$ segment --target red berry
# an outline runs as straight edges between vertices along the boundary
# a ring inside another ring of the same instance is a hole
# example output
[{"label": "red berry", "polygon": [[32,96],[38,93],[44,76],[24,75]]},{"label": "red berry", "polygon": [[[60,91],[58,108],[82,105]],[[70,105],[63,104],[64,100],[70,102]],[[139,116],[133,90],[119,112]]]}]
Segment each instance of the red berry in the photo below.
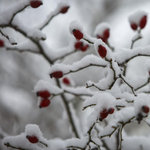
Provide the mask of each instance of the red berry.
[{"label": "red berry", "polygon": [[110,35],[109,29],[106,29],[103,33],[103,37],[106,41],[109,37]]},{"label": "red berry", "polygon": [[64,6],[66,7],[61,8],[60,13],[64,13],[63,14],[67,12],[69,8],[69,6]]},{"label": "red berry", "polygon": [[138,26],[136,23],[131,23],[130,25],[133,30],[137,30]]},{"label": "red berry", "polygon": [[109,114],[113,114],[114,112],[114,108],[109,108],[108,111]]},{"label": "red berry", "polygon": [[82,53],[83,52],[86,51],[89,46],[90,45],[86,45],[82,47],[81,48]]},{"label": "red berry", "polygon": [[147,16],[146,15],[143,17],[142,18],[140,21],[140,25],[139,23],[141,29],[143,29],[145,26],[147,22]]},{"label": "red berry", "polygon": [[33,0],[31,1],[30,2],[30,6],[33,8],[37,8],[43,4],[40,0]]},{"label": "red berry", "polygon": [[98,35],[97,34],[97,38],[102,40],[102,41],[106,43],[107,41],[108,40],[104,38]]},{"label": "red berry", "polygon": [[83,47],[83,42],[79,41],[77,42],[76,42],[74,46],[76,49],[81,49],[79,48]]},{"label": "red berry", "polygon": [[32,136],[28,136],[27,134],[26,138],[30,141],[28,142],[34,143],[38,143],[38,141],[39,141],[37,137],[33,135]]},{"label": "red berry", "polygon": [[0,39],[0,47],[4,47],[4,41]]},{"label": "red berry", "polygon": [[108,116],[108,112],[107,109],[102,109],[104,110],[100,112],[100,116],[99,120],[101,121],[107,117]]},{"label": "red berry", "polygon": [[142,110],[144,113],[148,113],[149,111],[149,107],[147,106],[142,106]]},{"label": "red berry", "polygon": [[70,80],[66,77],[64,78],[62,79],[64,80],[62,80],[64,84],[69,85],[70,85]]},{"label": "red berry", "polygon": [[103,58],[106,57],[107,52],[106,48],[101,45],[97,46],[99,47],[98,50],[99,55]]},{"label": "red berry", "polygon": [[39,107],[41,107],[39,108],[48,107],[50,104],[50,100],[48,99],[43,99],[41,102]]},{"label": "red berry", "polygon": [[36,93],[38,97],[39,96],[43,98],[47,98],[50,97],[51,94],[46,90],[44,91],[40,91]]},{"label": "red berry", "polygon": [[73,32],[73,34],[77,40],[79,40],[83,38],[83,33],[80,31],[76,29],[74,29]]},{"label": "red berry", "polygon": [[60,78],[63,77],[63,72],[61,71],[57,71],[50,74],[51,79],[52,77],[56,78]]}]

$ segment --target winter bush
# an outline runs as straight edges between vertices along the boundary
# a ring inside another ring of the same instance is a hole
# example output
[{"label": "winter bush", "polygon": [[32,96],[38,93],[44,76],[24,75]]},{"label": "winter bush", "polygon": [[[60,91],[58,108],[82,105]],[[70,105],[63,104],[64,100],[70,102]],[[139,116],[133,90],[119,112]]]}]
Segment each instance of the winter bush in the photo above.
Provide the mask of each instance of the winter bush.
[{"label": "winter bush", "polygon": [[[56,97],[60,97],[62,99],[67,116],[71,126],[72,138],[67,139],[65,140],[58,138],[47,140],[42,133],[38,125],[34,124],[27,124],[24,132],[19,135],[13,136],[8,136],[4,137],[2,142],[6,147],[14,149],[23,150],[84,150],[88,149],[95,150],[130,150],[148,150],[150,146],[149,142],[150,138],[149,136],[129,136],[126,132],[125,127],[129,126],[134,129],[133,122],[139,125],[143,122],[150,126],[149,114],[150,100],[149,90],[150,70],[149,58],[143,66],[147,72],[144,77],[137,77],[132,80],[127,75],[128,70],[130,67],[129,62],[133,61],[137,61],[137,58],[146,57],[150,57],[150,46],[134,48],[134,43],[141,39],[143,37],[142,32],[147,24],[148,14],[147,12],[140,10],[127,17],[129,24],[135,35],[132,39],[131,45],[129,49],[123,48],[116,50],[112,43],[109,42],[110,35],[112,30],[109,23],[103,22],[97,25],[94,32],[93,37],[87,34],[84,29],[84,26],[77,20],[70,22],[69,30],[72,37],[68,46],[57,51],[53,51],[46,45],[45,41],[47,37],[41,30],[50,23],[54,17],[61,13],[64,14],[71,8],[68,3],[60,2],[55,10],[46,17],[44,22],[37,26],[37,28],[32,28],[25,26],[17,17],[17,15],[28,8],[33,9],[39,9],[42,5],[42,0],[22,0],[8,9],[10,13],[6,14],[6,11],[1,11],[0,20],[0,49],[21,52],[27,52],[42,55],[46,61],[50,64],[49,77],[53,79],[54,82],[50,82],[42,80],[38,81],[33,90],[34,93],[37,97],[37,104],[40,109],[45,109],[51,105],[51,101]],[[98,69],[101,68],[103,76],[97,83],[91,81],[87,81],[85,86],[79,87],[77,86],[69,74],[75,74],[79,71],[93,66]],[[87,118],[87,123],[85,128],[86,132],[82,130],[80,123],[76,114],[77,109],[74,108],[72,99],[75,99],[79,97],[83,104],[82,112],[89,108],[90,113]],[[95,54],[88,54],[80,60],[70,64],[63,63],[64,58],[74,53],[81,51],[83,52],[92,50],[90,49],[95,49]],[[4,32],[4,30],[10,28],[17,32],[26,38],[27,42],[23,44],[17,43],[14,39]],[[28,47],[28,42],[32,42],[33,47]],[[34,49],[36,45],[36,51]]]}]

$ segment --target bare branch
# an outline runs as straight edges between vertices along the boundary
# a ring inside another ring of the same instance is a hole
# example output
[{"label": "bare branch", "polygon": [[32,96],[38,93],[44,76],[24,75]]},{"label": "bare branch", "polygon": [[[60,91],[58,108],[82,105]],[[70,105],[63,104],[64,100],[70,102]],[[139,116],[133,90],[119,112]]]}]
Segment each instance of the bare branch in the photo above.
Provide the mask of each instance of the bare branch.
[{"label": "bare branch", "polygon": [[38,51],[37,51],[29,49],[19,49],[16,47],[6,47],[6,50],[11,51],[16,51],[20,53],[22,53],[27,52],[37,54],[42,54]]},{"label": "bare branch", "polygon": [[8,39],[8,40],[12,45],[16,45],[18,43],[14,42],[11,42],[11,41],[8,35],[5,35],[2,31],[1,29],[0,32],[2,35],[3,36]]},{"label": "bare branch", "polygon": [[8,143],[5,143],[4,145],[11,148],[21,150],[28,150],[30,149],[26,149],[18,147],[13,146]]}]

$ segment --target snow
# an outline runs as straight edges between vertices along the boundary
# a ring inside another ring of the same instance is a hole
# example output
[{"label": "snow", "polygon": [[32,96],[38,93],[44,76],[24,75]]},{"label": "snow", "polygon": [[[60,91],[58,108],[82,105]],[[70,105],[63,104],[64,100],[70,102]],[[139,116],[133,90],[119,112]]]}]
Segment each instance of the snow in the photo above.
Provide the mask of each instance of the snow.
[{"label": "snow", "polygon": [[27,126],[26,124],[25,131],[26,136],[33,136],[33,135],[37,137],[39,140],[41,136],[42,138],[42,132],[40,130],[39,126],[35,124],[28,124]]},{"label": "snow", "polygon": [[94,34],[95,38],[98,34],[99,35],[103,37],[103,33],[106,29],[110,29],[110,25],[106,22],[101,22],[103,23],[98,24],[95,29]]},{"label": "snow", "polygon": [[139,10],[135,12],[128,17],[129,22],[132,23],[137,23],[135,24],[139,25],[139,23],[142,18],[142,17],[146,15],[147,17],[147,13],[146,12],[142,10]]},{"label": "snow", "polygon": [[13,6],[6,8],[8,9],[2,10],[0,12],[0,26],[3,25],[5,25],[9,23],[12,18],[14,14],[23,8],[27,5],[29,5],[29,1],[27,0],[20,0],[22,1],[18,1],[15,5],[11,5]]},{"label": "snow", "polygon": [[6,137],[1,141],[5,144],[7,144],[7,143],[11,145],[12,146],[19,148],[26,149],[37,150],[41,150],[43,149],[35,144],[30,143],[27,139],[26,136],[26,134],[24,133],[19,134],[21,135],[14,136],[10,136]]},{"label": "snow", "polygon": [[149,102],[150,96],[147,94],[142,93],[138,94],[139,95],[135,98],[134,107],[135,111],[135,115],[139,114],[141,111],[142,106],[148,106],[149,108],[150,104],[150,100]]},{"label": "snow", "polygon": [[71,22],[69,28],[70,33],[72,34],[72,31],[75,29],[80,31],[83,32],[83,28],[81,24],[76,20],[75,20]]},{"label": "snow", "polygon": [[92,54],[90,55],[88,55],[83,58],[79,61],[76,62],[71,65],[61,64],[63,63],[56,64],[52,66],[49,72],[49,74],[50,74],[55,71],[62,71],[64,75],[65,74],[69,73],[78,71],[82,68],[85,68],[91,65],[95,65],[101,67],[105,67],[107,64],[107,62],[100,58],[99,58],[96,56]]},{"label": "snow", "polygon": [[35,93],[39,91],[47,90],[48,91],[52,94],[59,94],[63,92],[64,91],[51,83],[43,80],[39,80],[36,85],[35,84],[34,91]]},{"label": "snow", "polygon": [[149,52],[150,47],[149,44],[148,46],[142,47],[134,48],[134,50],[124,48],[120,48],[120,50],[115,52],[114,55],[116,61],[120,64],[125,63],[125,61],[130,60],[135,57],[138,56],[144,55],[145,57],[145,55],[148,56],[150,55],[150,50]]}]

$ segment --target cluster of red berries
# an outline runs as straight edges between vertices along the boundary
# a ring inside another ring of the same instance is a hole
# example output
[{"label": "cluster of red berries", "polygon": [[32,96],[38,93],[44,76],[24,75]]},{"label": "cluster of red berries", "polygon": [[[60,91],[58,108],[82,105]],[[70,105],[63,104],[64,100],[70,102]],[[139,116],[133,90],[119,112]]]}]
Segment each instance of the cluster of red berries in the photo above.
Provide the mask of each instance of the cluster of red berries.
[{"label": "cluster of red berries", "polygon": [[106,57],[107,53],[107,51],[105,47],[101,45],[98,46],[98,51],[99,55],[103,58]]},{"label": "cluster of red berries", "polygon": [[131,22],[130,23],[131,28],[135,31],[138,29],[139,26],[141,30],[142,29],[146,26],[147,20],[147,16],[146,15],[144,16],[140,19],[139,23]]},{"label": "cluster of red berries", "polygon": [[104,30],[102,34],[103,35],[96,34],[98,35],[96,35],[99,40],[100,38],[103,42],[107,43],[108,39],[110,35],[110,32],[108,28]]},{"label": "cluster of red berries", "polygon": [[77,41],[74,46],[76,50],[77,49],[78,49],[82,51],[83,52],[85,52],[89,46],[88,44],[85,44],[81,41]]},{"label": "cluster of red berries", "polygon": [[32,136],[27,135],[26,138],[27,138],[29,142],[35,144],[33,143],[38,143],[39,141],[39,139],[34,135],[30,135]]},{"label": "cluster of red berries", "polygon": [[4,42],[1,38],[0,41],[0,47],[4,47]]},{"label": "cluster of red berries", "polygon": [[[139,124],[140,122],[143,118],[145,114],[147,115],[148,114],[150,110],[148,106],[145,105],[141,107],[141,111],[140,112],[137,116],[136,118],[138,122]],[[143,113],[144,113],[144,114],[143,115]]]},{"label": "cluster of red berries", "polygon": [[100,120],[101,121],[106,118],[109,114],[113,114],[114,112],[114,108],[110,108],[108,109],[104,108],[100,113],[99,121]]},{"label": "cluster of red berries", "polygon": [[42,99],[39,106],[40,108],[47,107],[50,105],[50,101],[49,97],[51,96],[50,92],[46,90],[42,90],[44,91],[38,91],[36,94],[36,95],[41,97]]}]

